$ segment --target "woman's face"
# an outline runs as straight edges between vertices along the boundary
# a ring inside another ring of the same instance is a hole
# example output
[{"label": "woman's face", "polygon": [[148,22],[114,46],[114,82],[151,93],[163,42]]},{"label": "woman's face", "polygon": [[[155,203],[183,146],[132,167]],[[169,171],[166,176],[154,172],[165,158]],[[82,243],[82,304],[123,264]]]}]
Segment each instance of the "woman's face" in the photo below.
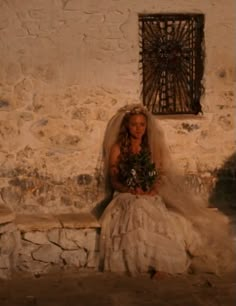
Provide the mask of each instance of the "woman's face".
[{"label": "woman's face", "polygon": [[128,125],[128,129],[131,137],[135,139],[140,139],[140,141],[145,133],[147,124],[145,115],[140,114],[136,114],[138,115],[132,115],[129,120]]}]

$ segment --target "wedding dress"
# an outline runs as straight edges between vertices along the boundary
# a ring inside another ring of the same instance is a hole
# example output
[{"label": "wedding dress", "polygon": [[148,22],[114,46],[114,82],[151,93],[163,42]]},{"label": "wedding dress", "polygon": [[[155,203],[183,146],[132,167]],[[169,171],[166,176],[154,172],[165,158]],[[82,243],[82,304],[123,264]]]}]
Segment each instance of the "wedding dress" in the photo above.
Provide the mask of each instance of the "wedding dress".
[{"label": "wedding dress", "polygon": [[201,242],[200,236],[189,221],[179,214],[173,211],[168,210],[160,196],[142,196],[125,193],[117,194],[104,212],[102,226],[102,235],[104,255],[104,269],[109,271],[120,272],[128,272],[132,274],[139,272],[145,272],[153,270],[171,273],[183,273],[190,267],[191,259]]},{"label": "wedding dress", "polygon": [[[103,270],[118,272],[128,272],[133,275],[140,272],[157,271],[163,271],[171,274],[184,273],[190,270],[219,273],[234,269],[235,256],[228,218],[218,211],[210,210],[204,201],[185,188],[183,178],[174,170],[164,138],[162,130],[149,113],[148,118],[148,129],[152,159],[164,172],[159,192],[157,196],[139,195],[115,192],[112,197],[101,218],[100,264]],[[107,192],[112,191],[108,176],[108,158],[112,144],[114,144],[120,124],[125,112],[129,111],[131,106],[123,109],[114,116],[108,126],[104,141],[105,163],[105,173]]]}]

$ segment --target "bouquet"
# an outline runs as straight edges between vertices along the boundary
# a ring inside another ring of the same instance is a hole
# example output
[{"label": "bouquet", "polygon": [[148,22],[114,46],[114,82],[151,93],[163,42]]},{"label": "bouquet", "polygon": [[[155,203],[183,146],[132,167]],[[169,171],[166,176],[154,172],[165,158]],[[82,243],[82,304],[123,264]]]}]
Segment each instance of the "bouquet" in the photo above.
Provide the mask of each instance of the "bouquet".
[{"label": "bouquet", "polygon": [[155,167],[155,163],[151,162],[151,158],[149,150],[142,149],[139,154],[130,154],[124,157],[119,164],[119,180],[126,185],[131,189],[141,188],[144,191],[149,191],[155,182],[157,177],[157,171]]}]

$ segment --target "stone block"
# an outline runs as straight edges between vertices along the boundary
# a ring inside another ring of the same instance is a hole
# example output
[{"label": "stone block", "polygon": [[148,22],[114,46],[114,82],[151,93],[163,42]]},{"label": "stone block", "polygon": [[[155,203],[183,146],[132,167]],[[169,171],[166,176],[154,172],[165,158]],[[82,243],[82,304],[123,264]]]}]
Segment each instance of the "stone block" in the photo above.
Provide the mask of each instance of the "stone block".
[{"label": "stone block", "polygon": [[83,267],[86,265],[87,259],[87,254],[84,249],[77,249],[79,250],[68,251],[64,251],[61,256],[66,263],[67,265],[72,266],[79,267]]},{"label": "stone block", "polygon": [[85,239],[86,239],[84,231],[86,231],[83,229],[65,229],[65,233],[67,237],[69,240],[74,242],[76,246],[76,248],[85,248]]},{"label": "stone block", "polygon": [[51,266],[51,264],[49,263],[42,262],[35,260],[29,255],[24,254],[20,254],[18,258],[18,261],[16,266],[17,270],[22,271],[29,272],[33,274],[43,274],[48,272]]},{"label": "stone block", "polygon": [[49,263],[60,264],[61,260],[60,255],[61,257],[62,250],[61,248],[57,246],[52,244],[47,244],[49,245],[43,245],[40,247],[34,252],[32,252],[32,258],[41,262]]},{"label": "stone block", "polygon": [[26,256],[30,255],[31,257],[31,253],[39,249],[39,245],[36,244],[28,241],[22,240],[21,242],[21,246],[22,246],[19,250],[19,255]]},{"label": "stone block", "polygon": [[12,254],[18,250],[20,246],[20,237],[19,232],[9,232],[2,234],[0,237],[0,250],[1,254],[8,254],[8,255]]},{"label": "stone block", "polygon": [[58,244],[58,243],[60,239],[60,230],[56,228],[54,229],[52,229],[47,232],[47,236],[49,241],[53,243]]},{"label": "stone block", "polygon": [[37,231],[32,231],[34,232],[30,232],[24,233],[23,238],[23,239],[27,240],[36,244],[48,244],[49,242],[47,236],[45,232]]},{"label": "stone block", "polygon": [[74,250],[78,249],[78,248],[75,242],[71,239],[70,238],[67,234],[66,230],[64,229],[59,230],[55,229],[48,233],[48,237],[50,241],[60,246],[62,249],[67,250]]},{"label": "stone block", "polygon": [[83,248],[87,250],[88,251],[93,251],[97,249],[98,240],[98,236],[95,229],[66,229],[64,230],[65,234],[64,234],[67,240],[73,242],[76,246],[76,248]]}]

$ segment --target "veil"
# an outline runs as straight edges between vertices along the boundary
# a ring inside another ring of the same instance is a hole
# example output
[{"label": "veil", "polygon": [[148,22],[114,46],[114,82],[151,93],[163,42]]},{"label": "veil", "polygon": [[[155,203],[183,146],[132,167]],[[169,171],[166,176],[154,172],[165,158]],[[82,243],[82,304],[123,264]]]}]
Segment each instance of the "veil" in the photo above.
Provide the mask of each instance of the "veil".
[{"label": "veil", "polygon": [[106,130],[104,138],[103,147],[104,169],[105,185],[105,189],[107,194],[112,194],[112,188],[109,179],[109,161],[110,151],[113,145],[117,140],[118,135],[121,123],[126,113],[131,111],[136,108],[141,110],[146,115],[147,119],[147,132],[149,141],[149,145],[153,162],[155,162],[157,168],[161,169],[163,171],[168,172],[173,167],[171,166],[172,162],[170,156],[169,151],[164,138],[164,134],[159,124],[155,122],[155,118],[145,108],[139,104],[132,104],[121,108],[117,112],[111,119],[108,124]]},{"label": "veil", "polygon": [[106,199],[106,204],[112,200],[113,192],[109,177],[109,157],[112,146],[117,140],[118,135],[121,123],[126,113],[135,108],[139,108],[146,114],[147,120],[147,131],[150,150],[152,159],[156,166],[160,170],[161,176],[161,183],[157,193],[162,197],[167,208],[175,211],[187,218],[200,233],[203,241],[202,250],[199,250],[199,257],[195,258],[194,264],[197,270],[201,270],[201,267],[212,266],[214,272],[226,271],[234,269],[235,254],[234,249],[230,223],[227,217],[219,211],[208,208],[208,202],[194,193],[190,186],[186,186],[184,177],[175,166],[165,139],[164,133],[160,125],[154,116],[144,107],[140,104],[132,104],[119,109],[109,122],[106,129],[103,144],[104,180]]}]

